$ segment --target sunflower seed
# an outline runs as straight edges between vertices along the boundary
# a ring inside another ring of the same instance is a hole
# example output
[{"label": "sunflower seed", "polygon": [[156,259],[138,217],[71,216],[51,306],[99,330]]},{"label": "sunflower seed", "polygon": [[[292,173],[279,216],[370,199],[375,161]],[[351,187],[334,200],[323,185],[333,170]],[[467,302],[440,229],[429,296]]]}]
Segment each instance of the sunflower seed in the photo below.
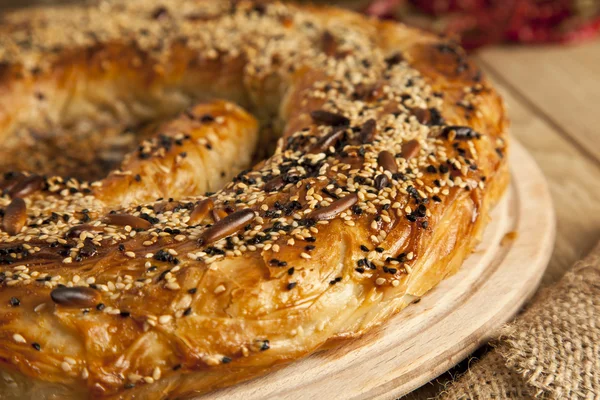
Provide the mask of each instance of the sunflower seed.
[{"label": "sunflower seed", "polygon": [[309,218],[320,220],[328,220],[333,218],[342,212],[346,210],[355,204],[358,200],[357,194],[353,193],[335,201],[329,205],[315,210],[309,214]]},{"label": "sunflower seed", "polygon": [[392,173],[396,173],[398,170],[397,164],[394,155],[393,155],[388,151],[384,150],[379,153],[378,158],[378,165],[382,167],[383,169],[391,172]]},{"label": "sunflower seed", "polygon": [[214,204],[212,199],[208,198],[203,200],[198,203],[190,214],[190,218],[187,225],[194,225],[200,223],[209,213],[214,208]]},{"label": "sunflower seed", "polygon": [[9,205],[6,208],[4,212],[4,217],[2,223],[2,229],[10,235],[15,235],[19,233],[22,229],[26,222],[27,218],[27,209],[25,201],[18,197],[13,199]]},{"label": "sunflower seed", "polygon": [[416,140],[410,140],[402,145],[401,153],[402,157],[408,160],[418,155],[421,147],[418,141]]},{"label": "sunflower seed", "polygon": [[349,126],[350,120],[346,117],[340,114],[337,114],[330,112],[322,110],[316,110],[310,113],[311,117],[315,123],[320,124],[332,126]]},{"label": "sunflower seed", "polygon": [[101,297],[99,291],[86,287],[58,287],[51,292],[51,299],[57,304],[67,307],[75,307],[82,308],[93,307],[100,302]]},{"label": "sunflower seed", "polygon": [[236,232],[249,222],[255,217],[254,211],[250,209],[242,209],[244,210],[237,211],[220,220],[206,230],[200,239],[200,244],[206,244],[214,242],[230,235]]}]

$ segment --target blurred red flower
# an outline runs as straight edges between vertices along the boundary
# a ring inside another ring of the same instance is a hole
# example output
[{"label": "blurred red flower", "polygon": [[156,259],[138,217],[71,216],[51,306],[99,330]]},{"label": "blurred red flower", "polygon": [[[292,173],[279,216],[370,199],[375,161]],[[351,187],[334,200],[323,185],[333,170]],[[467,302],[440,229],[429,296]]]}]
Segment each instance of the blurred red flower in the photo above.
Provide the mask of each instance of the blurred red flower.
[{"label": "blurred red flower", "polygon": [[440,32],[459,36],[465,48],[476,48],[487,44],[501,42],[545,43],[550,42],[572,42],[594,37],[600,30],[600,0],[373,0],[366,9],[367,13],[383,18],[398,19]]}]

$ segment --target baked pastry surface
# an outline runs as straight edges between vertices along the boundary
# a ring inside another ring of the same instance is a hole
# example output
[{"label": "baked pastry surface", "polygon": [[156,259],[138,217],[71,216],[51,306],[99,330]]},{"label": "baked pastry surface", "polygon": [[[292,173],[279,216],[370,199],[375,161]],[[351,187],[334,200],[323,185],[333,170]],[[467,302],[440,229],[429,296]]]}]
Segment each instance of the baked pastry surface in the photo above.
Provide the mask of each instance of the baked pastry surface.
[{"label": "baked pastry surface", "polygon": [[[508,185],[506,116],[500,97],[456,43],[395,23],[378,21],[342,10],[291,5],[287,3],[151,0],[142,2],[108,1],[92,7],[70,6],[4,14],[0,32],[0,170],[5,173],[0,184],[0,399],[47,398],[180,398],[230,385],[309,354],[332,339],[357,337],[389,318],[455,271],[477,243],[491,208]],[[253,161],[271,151],[277,137],[273,154],[253,166]]]}]

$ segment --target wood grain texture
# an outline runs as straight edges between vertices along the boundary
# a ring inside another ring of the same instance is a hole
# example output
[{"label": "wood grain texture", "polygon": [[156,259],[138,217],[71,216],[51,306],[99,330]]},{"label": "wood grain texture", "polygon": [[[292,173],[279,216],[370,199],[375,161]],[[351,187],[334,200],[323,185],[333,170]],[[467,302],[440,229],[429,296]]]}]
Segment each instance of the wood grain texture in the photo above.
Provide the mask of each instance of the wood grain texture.
[{"label": "wood grain texture", "polygon": [[[559,280],[572,264],[586,255],[600,238],[600,165],[582,154],[576,145],[558,131],[541,115],[535,113],[522,98],[520,92],[516,92],[505,84],[505,75],[500,75],[483,64],[484,68],[495,84],[507,104],[511,123],[510,129],[513,136],[525,146],[539,165],[547,179],[557,216],[557,240],[543,283],[548,284]],[[597,148],[600,148],[600,131],[596,137]],[[570,95],[566,92],[562,97],[568,99]],[[587,147],[593,147],[594,143],[589,143]],[[522,65],[521,68],[530,68]],[[507,72],[501,68],[497,69]]]},{"label": "wood grain texture", "polygon": [[479,56],[480,60],[497,75],[501,75],[505,85],[510,87],[521,95],[523,100],[533,112],[549,121],[553,129],[571,138],[580,152],[592,158],[600,165],[600,126],[598,122],[600,99],[600,39],[577,46],[499,47],[483,50]]},{"label": "wood grain texture", "polygon": [[514,143],[511,158],[513,182],[507,194],[493,212],[491,222],[480,245],[457,274],[444,281],[429,293],[385,324],[361,339],[343,342],[339,346],[321,352],[257,379],[199,397],[198,400],[215,399],[245,400],[262,399],[301,399],[336,398],[342,392],[345,399],[388,399],[405,394],[434,378],[454,365],[492,337],[496,329],[515,315],[525,301],[534,293],[545,269],[554,241],[554,216],[550,195],[542,174],[532,159],[518,143]]}]

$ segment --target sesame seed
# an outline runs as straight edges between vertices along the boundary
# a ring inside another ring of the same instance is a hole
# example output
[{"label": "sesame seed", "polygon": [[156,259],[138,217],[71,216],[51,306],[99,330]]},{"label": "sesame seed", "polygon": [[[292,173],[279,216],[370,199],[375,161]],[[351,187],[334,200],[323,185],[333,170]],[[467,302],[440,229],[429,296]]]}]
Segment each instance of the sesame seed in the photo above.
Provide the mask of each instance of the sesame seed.
[{"label": "sesame seed", "polygon": [[21,335],[17,333],[16,333],[14,334],[13,335],[13,340],[18,343],[26,343],[26,342],[25,338]]},{"label": "sesame seed", "polygon": [[63,361],[60,365],[61,369],[66,372],[70,372],[72,369],[71,365],[68,363]]},{"label": "sesame seed", "polygon": [[72,358],[70,357],[64,357],[64,361],[71,365],[76,365],[77,362]]},{"label": "sesame seed", "polygon": [[226,291],[226,287],[222,284],[220,285],[218,285],[214,290],[214,294],[219,294],[225,291]]}]

